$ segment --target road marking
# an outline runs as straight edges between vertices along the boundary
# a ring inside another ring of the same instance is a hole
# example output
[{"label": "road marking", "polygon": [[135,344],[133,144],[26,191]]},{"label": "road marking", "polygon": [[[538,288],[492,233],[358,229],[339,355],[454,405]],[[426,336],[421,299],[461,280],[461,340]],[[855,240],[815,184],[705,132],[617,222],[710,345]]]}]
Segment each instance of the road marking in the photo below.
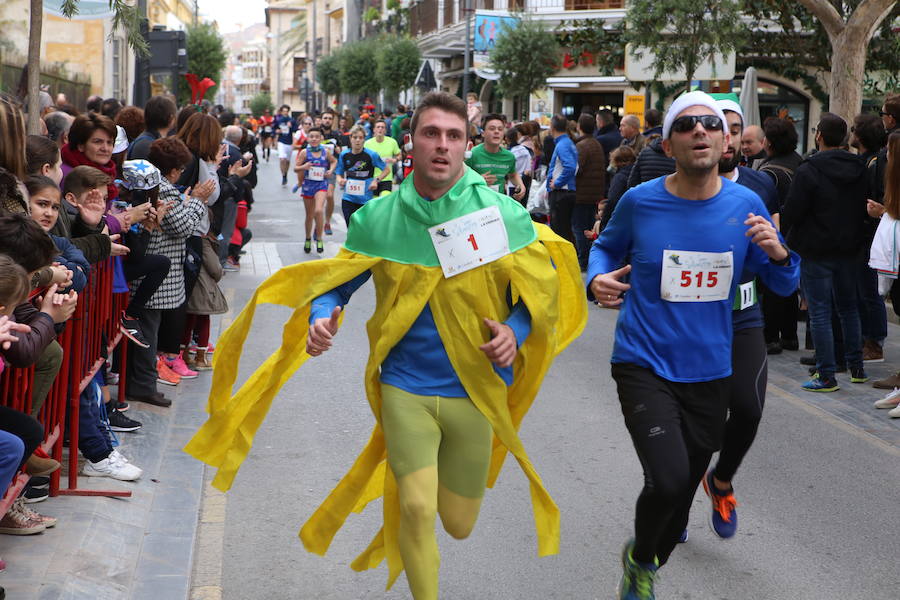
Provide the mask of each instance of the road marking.
[{"label": "road marking", "polygon": [[808,402],[800,397],[770,382],[768,388],[769,393],[773,394],[786,401],[793,406],[801,409],[809,414],[819,417],[839,429],[871,444],[895,456],[900,457],[900,448],[862,429],[857,425],[853,424],[826,410]]},{"label": "road marking", "polygon": [[212,487],[207,474],[205,479],[201,501],[200,521],[198,525],[191,582],[191,600],[222,600],[222,578],[224,554],[224,539],[227,498],[224,493]]}]

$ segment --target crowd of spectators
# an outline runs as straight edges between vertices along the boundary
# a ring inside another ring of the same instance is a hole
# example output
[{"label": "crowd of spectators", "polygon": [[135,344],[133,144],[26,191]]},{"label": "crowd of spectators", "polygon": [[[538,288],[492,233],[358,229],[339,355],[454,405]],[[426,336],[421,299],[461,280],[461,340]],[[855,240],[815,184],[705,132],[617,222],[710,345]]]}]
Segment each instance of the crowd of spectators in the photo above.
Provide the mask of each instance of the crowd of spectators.
[{"label": "crowd of spectators", "polygon": [[[135,401],[168,408],[173,402],[157,386],[174,386],[211,368],[210,316],[228,311],[227,303],[217,283],[227,270],[236,270],[250,233],[245,218],[253,202],[256,137],[250,126],[235,125],[233,114],[192,105],[179,109],[169,96],[154,96],[142,107],[126,105],[115,99],[90,98],[81,112],[62,97],[41,104],[41,134],[26,135],[23,103],[16,97],[0,94],[0,369],[34,367],[29,414],[0,405],[0,489],[7,489],[20,470],[31,477],[0,522],[1,534],[24,535],[39,533],[56,524],[56,519],[34,511],[30,506],[48,498],[49,476],[62,466],[40,449],[44,433],[42,407],[63,365],[70,360],[57,340],[87,289],[92,274],[103,268],[113,270],[112,293],[129,293],[125,310],[113,317],[129,347],[125,364],[119,364],[119,346],[79,398],[77,447],[83,457],[82,475],[132,481],[141,477],[143,471],[127,459],[116,434],[138,431],[142,424],[124,414]],[[108,389],[122,380],[125,386],[124,403]],[[245,207],[243,227],[236,227],[239,203]],[[90,307],[110,305],[93,298]]]}]

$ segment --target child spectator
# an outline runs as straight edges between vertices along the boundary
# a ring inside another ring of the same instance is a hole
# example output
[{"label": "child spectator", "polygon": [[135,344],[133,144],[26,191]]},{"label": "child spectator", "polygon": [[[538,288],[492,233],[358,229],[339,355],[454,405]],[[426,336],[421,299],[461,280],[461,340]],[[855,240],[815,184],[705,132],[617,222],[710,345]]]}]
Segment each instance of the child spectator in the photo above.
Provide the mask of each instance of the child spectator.
[{"label": "child spectator", "polygon": [[[48,177],[38,175],[27,178],[25,182],[29,195],[30,210],[32,219],[50,236],[60,253],[53,262],[66,268],[73,274],[69,287],[80,293],[86,285],[90,271],[90,265],[81,251],[69,240],[49,233],[57,221],[60,208],[61,197],[59,187]],[[62,285],[61,290],[69,289]]]},{"label": "child spectator", "polygon": [[[147,253],[167,256],[170,260],[170,268],[167,276],[145,306],[145,312],[152,316],[150,330],[145,333],[152,346],[148,351],[155,353],[158,348],[160,355],[157,362],[157,381],[173,385],[177,384],[181,378],[195,378],[198,372],[188,369],[182,357],[180,345],[185,323],[186,299],[184,275],[184,266],[186,251],[186,241],[207,211],[206,202],[215,187],[214,181],[210,180],[198,185],[184,198],[175,186],[184,168],[192,159],[191,152],[179,138],[169,137],[153,141],[149,154],[149,162],[158,168],[161,175],[157,208],[157,220],[160,227],[151,229]],[[138,349],[135,354],[146,352]],[[165,326],[159,327],[164,320]]]},{"label": "child spectator", "polygon": [[[43,438],[43,427],[32,417],[7,407],[0,407],[0,489],[6,490],[25,458],[31,456]],[[27,272],[7,255],[0,255],[0,353],[6,352],[17,344],[20,336],[29,332],[30,328],[11,319],[14,308],[27,300],[30,288]],[[27,535],[37,533],[56,524],[56,518],[46,517],[28,509],[23,498],[18,497],[0,521],[0,534]],[[5,364],[0,354],[0,374],[4,368]]]}]

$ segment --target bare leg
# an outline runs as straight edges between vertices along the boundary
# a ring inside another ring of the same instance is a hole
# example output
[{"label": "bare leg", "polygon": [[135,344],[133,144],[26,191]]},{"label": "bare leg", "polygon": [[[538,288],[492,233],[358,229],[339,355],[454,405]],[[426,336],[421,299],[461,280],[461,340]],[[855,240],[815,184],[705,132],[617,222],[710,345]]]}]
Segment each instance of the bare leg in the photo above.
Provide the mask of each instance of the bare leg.
[{"label": "bare leg", "polygon": [[315,198],[309,198],[305,197],[303,198],[305,210],[305,239],[310,240],[312,237],[312,231],[313,223],[316,217],[316,212],[315,208],[317,203]]},{"label": "bare leg", "polygon": [[330,224],[333,216],[334,208],[334,199],[335,187],[333,184],[329,184],[327,192],[327,197],[325,207],[325,221],[323,222]]},{"label": "bare leg", "polygon": [[323,240],[324,222],[324,208],[326,201],[326,191],[320,191],[315,194],[315,228],[317,237],[316,240]]}]

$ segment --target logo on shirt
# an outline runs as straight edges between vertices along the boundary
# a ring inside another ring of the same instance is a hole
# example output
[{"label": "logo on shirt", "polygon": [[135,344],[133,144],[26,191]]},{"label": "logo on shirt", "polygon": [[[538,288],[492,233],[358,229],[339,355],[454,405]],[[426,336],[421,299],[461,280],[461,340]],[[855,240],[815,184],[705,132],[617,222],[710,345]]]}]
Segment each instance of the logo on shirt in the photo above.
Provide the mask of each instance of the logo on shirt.
[{"label": "logo on shirt", "polygon": [[676,265],[682,266],[679,255],[674,254],[670,254],[672,255],[669,255],[669,259]]}]

